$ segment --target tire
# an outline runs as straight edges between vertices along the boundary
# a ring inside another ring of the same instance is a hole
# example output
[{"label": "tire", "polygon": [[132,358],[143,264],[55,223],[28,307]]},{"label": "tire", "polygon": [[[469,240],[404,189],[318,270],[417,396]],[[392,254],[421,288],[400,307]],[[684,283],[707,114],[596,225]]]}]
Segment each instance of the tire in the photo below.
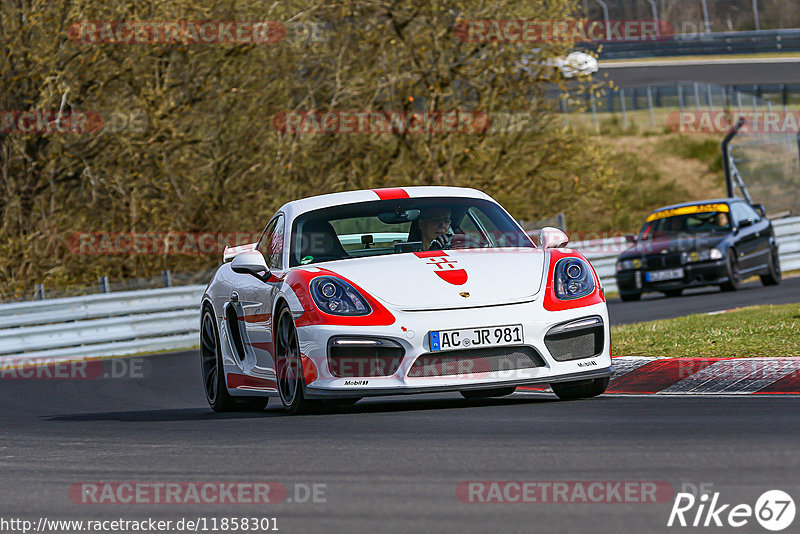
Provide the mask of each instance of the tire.
[{"label": "tire", "polygon": [[207,401],[212,410],[216,412],[247,411],[259,411],[264,409],[268,403],[269,397],[248,397],[236,398],[230,395],[225,382],[218,330],[214,314],[211,308],[206,306],[203,312],[201,323],[200,344],[201,375],[203,379],[204,389]]},{"label": "tire", "polygon": [[562,400],[568,400],[588,398],[597,396],[605,392],[609,382],[609,377],[569,382],[555,383],[551,384],[552,391]]},{"label": "tire", "polygon": [[297,415],[318,412],[322,405],[321,401],[313,401],[305,398],[305,383],[296,329],[291,310],[283,303],[276,314],[275,345],[276,369],[279,394],[284,406],[290,414]]},{"label": "tire", "polygon": [[679,297],[682,295],[683,289],[674,289],[672,290],[667,290],[663,292],[666,297],[671,298],[675,297]]},{"label": "tire", "polygon": [[773,247],[770,256],[768,264],[768,272],[760,276],[761,281],[764,286],[771,286],[780,284],[782,277],[777,247]]},{"label": "tire", "polygon": [[738,260],[733,249],[728,249],[727,256],[727,271],[728,281],[724,283],[720,286],[722,291],[734,291],[738,290],[741,284],[741,281],[738,264]]},{"label": "tire", "polygon": [[642,294],[640,293],[620,293],[620,297],[623,302],[635,301],[639,301],[641,298]]},{"label": "tire", "polygon": [[477,399],[484,398],[501,397],[509,395],[515,392],[516,387],[500,387],[496,388],[475,390],[468,390],[460,391],[460,394],[466,399]]}]

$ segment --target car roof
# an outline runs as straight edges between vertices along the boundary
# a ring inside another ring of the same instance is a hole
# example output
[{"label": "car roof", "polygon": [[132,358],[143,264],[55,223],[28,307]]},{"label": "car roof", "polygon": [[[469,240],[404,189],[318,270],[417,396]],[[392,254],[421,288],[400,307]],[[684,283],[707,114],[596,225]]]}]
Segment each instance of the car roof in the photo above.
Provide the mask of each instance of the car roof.
[{"label": "car roof", "polygon": [[293,218],[303,213],[327,207],[382,200],[409,198],[451,197],[472,198],[494,201],[489,195],[478,190],[470,188],[443,186],[412,186],[406,187],[369,189],[325,194],[292,201],[284,205],[280,210],[287,214],[289,218]]},{"label": "car roof", "polygon": [[712,199],[693,201],[660,207],[650,212],[651,214],[666,210],[690,206],[696,205],[707,204],[716,204],[720,203],[731,204],[731,203],[743,201],[743,199],[737,198],[718,198],[716,199]]}]

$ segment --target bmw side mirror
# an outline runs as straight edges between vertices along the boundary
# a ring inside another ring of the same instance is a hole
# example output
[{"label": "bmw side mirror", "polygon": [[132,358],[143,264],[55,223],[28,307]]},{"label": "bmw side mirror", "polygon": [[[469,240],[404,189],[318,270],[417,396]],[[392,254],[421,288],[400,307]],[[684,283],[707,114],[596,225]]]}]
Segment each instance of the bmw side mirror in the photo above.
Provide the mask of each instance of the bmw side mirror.
[{"label": "bmw side mirror", "polygon": [[629,234],[625,235],[625,241],[628,243],[636,244],[638,241],[638,235],[634,234]]},{"label": "bmw side mirror", "polygon": [[231,263],[231,269],[235,272],[241,274],[250,274],[262,280],[269,278],[270,274],[264,256],[258,251],[253,250],[240,253],[234,257]]},{"label": "bmw side mirror", "polygon": [[552,248],[564,248],[569,242],[569,237],[560,229],[552,227],[545,227],[541,229],[539,239],[541,248],[545,249]]},{"label": "bmw side mirror", "polygon": [[739,228],[744,228],[753,225],[754,221],[751,219],[744,219],[739,222]]}]

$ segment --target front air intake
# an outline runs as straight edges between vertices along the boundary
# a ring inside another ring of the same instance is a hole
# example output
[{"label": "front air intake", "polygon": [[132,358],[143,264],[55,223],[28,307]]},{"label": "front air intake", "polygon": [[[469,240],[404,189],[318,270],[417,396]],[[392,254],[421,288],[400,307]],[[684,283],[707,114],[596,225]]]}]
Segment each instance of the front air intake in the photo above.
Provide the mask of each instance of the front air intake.
[{"label": "front air intake", "polygon": [[483,373],[543,367],[545,364],[542,358],[534,348],[529,346],[513,346],[426,353],[417,358],[408,373],[408,377],[413,378],[448,376],[457,376],[468,377],[477,373]]},{"label": "front air intake", "polygon": [[339,378],[372,377],[391,376],[397,371],[403,359],[405,352],[402,346],[392,340],[372,338],[333,337],[328,344],[328,365],[332,375]]},{"label": "front air intake", "polygon": [[558,325],[550,329],[545,337],[545,344],[552,357],[557,361],[562,362],[593,357],[601,354],[604,346],[604,327],[602,319],[598,316],[593,316]]}]

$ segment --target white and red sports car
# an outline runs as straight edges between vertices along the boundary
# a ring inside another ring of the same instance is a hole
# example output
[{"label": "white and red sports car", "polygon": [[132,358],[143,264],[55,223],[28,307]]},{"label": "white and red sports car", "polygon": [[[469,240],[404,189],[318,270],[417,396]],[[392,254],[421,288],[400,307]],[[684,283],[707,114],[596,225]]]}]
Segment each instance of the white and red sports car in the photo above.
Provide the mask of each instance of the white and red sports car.
[{"label": "white and red sports car", "polygon": [[271,219],[258,242],[225,250],[225,262],[216,272],[202,297],[201,360],[205,392],[210,406],[218,411],[264,408],[269,398],[278,396],[291,413],[308,412],[322,402],[348,404],[366,396],[457,391],[467,398],[511,395],[518,386],[548,384],[561,399],[592,397],[605,391],[611,371],[607,307],[597,274],[579,252],[567,249],[567,236],[555,227],[542,230],[538,248],[509,213],[488,195],[473,189],[446,187],[408,187],[342,192],[287,202]]}]

